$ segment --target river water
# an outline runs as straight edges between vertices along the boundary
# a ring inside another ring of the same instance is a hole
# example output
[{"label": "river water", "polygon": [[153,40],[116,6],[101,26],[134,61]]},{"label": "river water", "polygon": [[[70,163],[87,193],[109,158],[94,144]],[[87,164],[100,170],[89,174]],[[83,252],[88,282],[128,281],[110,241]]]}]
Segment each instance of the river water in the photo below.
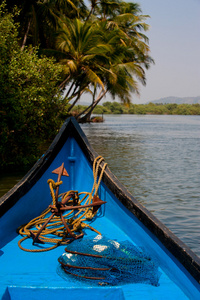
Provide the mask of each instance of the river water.
[{"label": "river water", "polygon": [[128,189],[137,200],[141,203],[149,210],[172,231],[198,255],[200,256],[200,116],[174,116],[166,115],[162,116],[148,115],[143,116],[135,115],[110,115],[105,117],[105,123],[99,123],[85,124],[81,126],[95,150],[104,157],[111,170]]},{"label": "river water", "polygon": [[[105,123],[94,123],[81,125],[91,144],[96,151],[105,158],[111,170],[128,189],[137,200],[141,203],[171,230],[198,255],[200,256],[200,116],[163,116],[147,115],[143,116],[135,115],[105,115]],[[0,176],[0,197],[24,176],[24,171],[12,174],[5,174]]]}]

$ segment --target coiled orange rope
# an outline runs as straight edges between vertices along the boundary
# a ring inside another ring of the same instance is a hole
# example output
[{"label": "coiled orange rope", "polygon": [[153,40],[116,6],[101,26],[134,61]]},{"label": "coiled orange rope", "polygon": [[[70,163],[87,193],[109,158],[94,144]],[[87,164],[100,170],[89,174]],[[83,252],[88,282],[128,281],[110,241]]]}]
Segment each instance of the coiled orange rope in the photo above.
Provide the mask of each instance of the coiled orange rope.
[{"label": "coiled orange rope", "polygon": [[[62,203],[68,198],[70,199],[70,195],[74,195],[72,199],[67,202],[67,205],[73,204],[74,198],[76,203],[75,209],[78,206],[83,206],[83,208],[79,208],[77,212],[73,209],[62,215],[52,214],[52,216],[49,216],[52,211],[52,209],[56,207],[56,198],[55,191],[58,186],[62,184],[63,181],[55,182],[51,179],[48,180],[48,182],[52,199],[52,204],[46,210],[41,213],[41,215],[35,218],[25,225],[21,226],[17,231],[24,237],[17,243],[22,250],[30,252],[41,252],[51,250],[57,247],[62,244],[68,244],[73,238],[82,237],[83,233],[82,229],[88,228],[99,234],[101,233],[85,222],[93,219],[96,213],[96,209],[94,213],[92,205],[93,198],[97,196],[98,191],[102,178],[105,169],[107,165],[105,162],[103,165],[98,179],[98,175],[100,165],[104,160],[102,156],[98,156],[94,161],[93,166],[93,173],[94,181],[93,186],[91,192],[87,192],[69,191],[65,193],[60,194],[58,198],[62,197]],[[41,228],[43,228],[39,236],[38,241],[42,243],[50,243],[54,245],[47,248],[37,249],[27,249],[22,246],[22,242],[31,237],[35,236]],[[68,233],[63,223],[66,223],[70,228]],[[75,233],[79,232],[79,235],[75,237]]]}]

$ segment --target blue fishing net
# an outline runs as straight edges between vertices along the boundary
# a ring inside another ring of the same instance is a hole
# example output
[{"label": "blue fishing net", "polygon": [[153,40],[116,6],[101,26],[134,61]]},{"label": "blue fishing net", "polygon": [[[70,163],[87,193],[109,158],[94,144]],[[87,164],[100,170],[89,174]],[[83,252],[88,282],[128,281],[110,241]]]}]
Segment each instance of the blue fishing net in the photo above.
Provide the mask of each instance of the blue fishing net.
[{"label": "blue fishing net", "polygon": [[90,280],[101,285],[117,285],[126,283],[143,283],[150,284],[157,287],[159,283],[160,272],[158,270],[158,264],[147,252],[128,241],[118,242],[99,235],[94,238],[86,237],[81,240],[77,240],[67,246],[66,251],[58,260],[65,276],[74,276],[80,280]]}]

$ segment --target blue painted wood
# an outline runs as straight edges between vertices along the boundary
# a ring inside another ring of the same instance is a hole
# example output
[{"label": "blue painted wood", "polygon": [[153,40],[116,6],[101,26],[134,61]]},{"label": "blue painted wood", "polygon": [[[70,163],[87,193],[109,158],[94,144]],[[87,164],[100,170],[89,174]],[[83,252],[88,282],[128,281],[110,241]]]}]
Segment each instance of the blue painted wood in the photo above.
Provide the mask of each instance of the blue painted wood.
[{"label": "blue painted wood", "polygon": [[[4,299],[17,300],[26,299],[30,300],[41,299],[56,300],[54,299],[65,300],[70,298],[75,300],[80,299],[85,300],[91,299],[91,288],[52,288],[18,287],[8,287],[5,294]],[[116,300],[125,300],[123,292],[121,288],[92,288],[92,292],[95,296],[95,300],[111,300],[115,299]]]},{"label": "blue painted wood", "polygon": [[[200,288],[198,282],[184,266],[164,244],[159,236],[152,232],[151,228],[147,228],[139,217],[123,204],[125,197],[119,183],[112,189],[106,183],[109,179],[102,181],[99,191],[99,196],[107,203],[101,207],[93,226],[104,235],[120,242],[128,239],[135,245],[143,247],[158,261],[161,274],[158,287],[142,283],[126,284],[117,287],[92,285],[90,281],[82,281],[70,276],[62,277],[57,259],[64,251],[64,245],[51,251],[40,253],[23,252],[17,244],[21,237],[16,232],[17,228],[40,214],[52,202],[47,181],[50,177],[56,181],[57,175],[50,173],[64,162],[70,177],[62,177],[63,183],[60,187],[60,192],[73,189],[80,191],[91,191],[93,183],[92,160],[96,154],[92,150],[84,151],[82,143],[87,139],[83,136],[83,142],[76,137],[76,132],[68,127],[68,134],[64,134],[69,138],[61,139],[60,146],[57,146],[58,140],[50,148],[50,154],[54,153],[53,159],[48,160],[49,155],[45,154],[38,167],[31,171],[27,181],[27,175],[7,196],[2,198],[1,202],[10,201],[10,195],[15,195],[17,200],[13,206],[10,205],[0,219],[0,299],[56,299],[94,299],[129,299],[200,299]],[[23,245],[28,248],[34,247],[31,240],[26,240]],[[87,236],[94,236],[93,232],[86,230]],[[166,229],[166,235],[172,234]],[[154,217],[149,213],[149,219]],[[108,171],[108,177],[112,175]],[[19,191],[22,196],[18,197]],[[141,211],[146,213],[145,209]]]}]

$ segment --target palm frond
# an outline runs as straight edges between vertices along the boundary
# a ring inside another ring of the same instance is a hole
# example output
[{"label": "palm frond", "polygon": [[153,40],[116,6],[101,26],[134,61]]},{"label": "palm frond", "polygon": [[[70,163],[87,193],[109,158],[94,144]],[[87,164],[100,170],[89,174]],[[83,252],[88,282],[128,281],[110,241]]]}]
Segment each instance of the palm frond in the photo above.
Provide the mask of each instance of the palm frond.
[{"label": "palm frond", "polygon": [[100,77],[94,72],[89,68],[85,68],[85,73],[86,71],[87,76],[90,80],[92,84],[96,84],[100,86],[105,90],[104,84],[103,83]]}]

